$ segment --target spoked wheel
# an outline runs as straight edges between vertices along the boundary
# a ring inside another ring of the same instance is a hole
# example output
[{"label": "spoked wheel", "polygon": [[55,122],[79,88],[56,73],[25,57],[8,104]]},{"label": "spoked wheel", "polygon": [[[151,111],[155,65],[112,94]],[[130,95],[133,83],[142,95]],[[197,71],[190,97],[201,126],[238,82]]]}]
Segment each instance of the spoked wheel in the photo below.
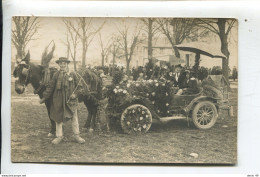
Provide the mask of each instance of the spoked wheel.
[{"label": "spoked wheel", "polygon": [[198,103],[195,107],[192,113],[192,117],[194,125],[198,128],[201,129],[208,129],[212,127],[216,123],[218,115],[217,114],[217,110],[215,106],[212,102],[207,101],[203,101],[203,102]]},{"label": "spoked wheel", "polygon": [[121,116],[121,126],[123,131],[128,134],[139,133],[143,133],[147,132],[150,128],[152,123],[152,115],[148,108],[140,104],[133,104],[135,105],[128,106],[123,112]]}]

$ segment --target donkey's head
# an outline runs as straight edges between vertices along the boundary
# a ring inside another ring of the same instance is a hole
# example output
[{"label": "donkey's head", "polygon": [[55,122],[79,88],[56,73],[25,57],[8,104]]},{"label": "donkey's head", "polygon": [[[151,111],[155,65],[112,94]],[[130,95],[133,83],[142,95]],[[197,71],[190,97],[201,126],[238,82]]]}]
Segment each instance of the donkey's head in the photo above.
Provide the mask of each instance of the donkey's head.
[{"label": "donkey's head", "polygon": [[21,59],[17,59],[16,63],[15,64],[15,68],[13,74],[14,77],[17,78],[18,78],[15,82],[15,90],[18,94],[22,94],[24,92],[25,88],[28,84],[29,83],[30,71],[30,55],[29,50],[28,52],[25,57],[26,58]]}]

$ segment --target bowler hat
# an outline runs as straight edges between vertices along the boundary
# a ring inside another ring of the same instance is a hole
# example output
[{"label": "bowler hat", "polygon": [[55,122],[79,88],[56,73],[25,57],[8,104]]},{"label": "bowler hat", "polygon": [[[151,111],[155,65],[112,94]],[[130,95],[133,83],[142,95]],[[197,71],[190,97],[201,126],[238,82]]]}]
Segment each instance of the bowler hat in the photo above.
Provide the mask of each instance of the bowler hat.
[{"label": "bowler hat", "polygon": [[65,57],[60,57],[57,61],[56,59],[56,63],[60,64],[58,63],[62,62],[65,62],[70,63],[70,61]]}]

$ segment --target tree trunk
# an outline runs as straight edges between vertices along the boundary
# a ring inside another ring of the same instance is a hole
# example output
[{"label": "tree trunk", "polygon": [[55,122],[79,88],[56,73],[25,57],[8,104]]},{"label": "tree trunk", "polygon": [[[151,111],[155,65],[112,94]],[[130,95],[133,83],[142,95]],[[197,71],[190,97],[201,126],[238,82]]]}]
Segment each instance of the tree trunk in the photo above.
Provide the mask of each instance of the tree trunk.
[{"label": "tree trunk", "polygon": [[196,53],[195,58],[195,63],[193,67],[195,73],[198,75],[198,70],[200,62],[200,54],[198,53]]},{"label": "tree trunk", "polygon": [[25,57],[25,53],[22,46],[20,46],[17,48],[17,52],[16,59],[23,59]]},{"label": "tree trunk", "polygon": [[86,44],[84,43],[86,43],[83,39],[83,43],[82,56],[82,68],[86,68],[86,52],[87,54]]},{"label": "tree trunk", "polygon": [[130,70],[129,70],[131,58],[130,57],[127,61],[126,59],[126,64],[127,74],[129,77],[130,73]]},{"label": "tree trunk", "polygon": [[178,48],[177,47],[173,47],[175,55],[177,58],[180,58],[180,54]]},{"label": "tree trunk", "polygon": [[153,21],[150,17],[148,20],[148,58],[149,60],[153,58],[152,41],[153,36],[152,31],[152,25]]},{"label": "tree trunk", "polygon": [[73,59],[74,65],[74,71],[77,71],[76,60],[76,49],[74,49],[74,55]]},{"label": "tree trunk", "polygon": [[102,57],[102,67],[104,67],[105,56],[103,54]]},{"label": "tree trunk", "polygon": [[219,31],[219,35],[221,43],[221,51],[226,57],[226,59],[222,59],[222,71],[223,75],[229,83],[229,56],[230,54],[228,48],[228,33],[227,35],[225,31],[226,23],[226,19],[218,19],[217,26],[218,24]]},{"label": "tree trunk", "polygon": [[112,72],[112,76],[114,76],[115,72],[114,74],[115,70],[115,61],[116,55],[117,54],[113,53],[113,59]]}]

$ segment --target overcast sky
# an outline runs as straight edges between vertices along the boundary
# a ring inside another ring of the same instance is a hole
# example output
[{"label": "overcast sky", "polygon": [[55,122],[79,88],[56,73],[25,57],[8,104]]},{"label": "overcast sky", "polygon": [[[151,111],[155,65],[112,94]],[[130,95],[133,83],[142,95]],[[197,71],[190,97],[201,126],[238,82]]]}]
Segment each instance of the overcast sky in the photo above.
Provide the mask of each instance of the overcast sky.
[{"label": "overcast sky", "polygon": [[[27,49],[30,49],[31,59],[36,60],[40,60],[43,51],[46,46],[53,40],[56,45],[56,49],[54,55],[54,59],[67,55],[66,51],[66,47],[63,43],[66,39],[66,27],[61,18],[57,18],[51,17],[50,18],[44,17],[40,17],[40,27],[36,36],[39,40],[32,41],[28,44]],[[123,25],[121,24],[126,24],[130,27],[134,27],[138,23],[142,24],[139,19],[133,18],[93,18],[93,26],[97,28],[105,21],[107,21],[101,31],[100,31],[105,44],[109,40],[112,34],[117,34],[117,29]],[[97,34],[95,38],[89,47],[87,54],[87,58],[86,63],[90,64],[94,61],[99,60],[101,61],[99,39]],[[231,33],[229,46],[230,54],[230,67],[237,66],[237,27],[232,29]],[[211,67],[215,65],[221,66],[221,59],[213,59],[205,56],[201,56],[202,61],[201,62],[201,66]],[[13,60],[16,53],[14,46],[12,46],[12,54]],[[80,50],[77,55],[77,60],[81,61],[81,57],[82,55]],[[210,59],[210,63],[207,61]],[[219,43],[219,41],[216,42]]]}]

